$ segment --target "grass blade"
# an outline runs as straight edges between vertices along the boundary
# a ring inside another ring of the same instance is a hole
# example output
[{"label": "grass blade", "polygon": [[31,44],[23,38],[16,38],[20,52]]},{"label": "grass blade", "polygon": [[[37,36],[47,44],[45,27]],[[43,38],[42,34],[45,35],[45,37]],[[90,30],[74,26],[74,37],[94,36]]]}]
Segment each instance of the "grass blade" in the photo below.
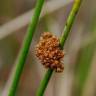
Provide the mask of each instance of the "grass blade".
[{"label": "grass blade", "polygon": [[22,47],[20,51],[20,53],[17,59],[16,66],[16,67],[14,71],[14,76],[13,77],[11,87],[10,85],[8,96],[14,96],[17,88],[17,86],[19,82],[22,71],[23,70],[24,64],[26,60],[27,56],[30,46],[34,33],[35,32],[36,26],[38,22],[42,7],[43,6],[44,0],[37,0],[36,9],[35,7],[34,15],[33,15],[31,23],[29,25],[28,31],[25,37]]},{"label": "grass blade", "polygon": [[[74,3],[74,4],[67,20],[67,21],[66,25],[65,25],[63,33],[60,39],[60,43],[62,50],[63,48],[63,47],[68,36],[70,32],[70,30],[75,19],[77,13],[80,7],[80,5],[82,1],[83,0],[75,0]],[[54,70],[49,69],[48,70],[45,75],[43,79],[40,84],[40,88],[39,86],[36,96],[43,96],[45,90],[52,75],[53,71]],[[46,77],[47,75],[47,79]],[[45,82],[47,83],[44,83]]]}]

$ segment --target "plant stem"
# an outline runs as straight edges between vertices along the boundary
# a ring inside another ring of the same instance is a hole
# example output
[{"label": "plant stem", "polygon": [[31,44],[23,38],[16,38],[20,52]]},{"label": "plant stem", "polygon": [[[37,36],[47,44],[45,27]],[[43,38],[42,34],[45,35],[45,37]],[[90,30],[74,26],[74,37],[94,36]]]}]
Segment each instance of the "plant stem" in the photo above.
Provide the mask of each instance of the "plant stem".
[{"label": "plant stem", "polygon": [[43,96],[45,90],[47,86],[48,82],[49,81],[51,76],[53,72],[53,70],[52,69],[48,69],[48,70],[44,77],[42,83],[41,81],[38,91],[37,89],[37,93],[36,96]]},{"label": "plant stem", "polygon": [[18,83],[19,83],[20,78],[24,65],[24,64],[26,60],[27,56],[30,46],[33,36],[35,32],[36,27],[38,22],[41,11],[44,1],[45,0],[37,0],[36,9],[35,7],[34,15],[33,15],[31,23],[29,25],[28,32],[26,34],[22,47],[19,54],[18,59],[17,57],[16,67],[14,71],[14,74],[11,85],[10,86],[8,96],[15,96],[16,91]]},{"label": "plant stem", "polygon": [[[62,50],[63,48],[63,47],[67,38],[69,34],[74,21],[76,17],[78,11],[80,7],[82,0],[75,0],[71,11],[67,20],[66,24],[64,28],[63,33],[60,39],[60,46]],[[48,70],[45,75],[43,79],[40,84],[40,87],[38,88],[36,96],[43,96],[45,90],[52,75],[53,71],[52,69],[48,69]]]},{"label": "plant stem", "polygon": [[81,4],[82,0],[75,0],[74,3],[73,7],[70,13],[65,26],[63,32],[63,33],[60,39],[61,48],[63,49],[63,47],[68,36],[70,32],[70,30],[73,24],[79,9]]}]

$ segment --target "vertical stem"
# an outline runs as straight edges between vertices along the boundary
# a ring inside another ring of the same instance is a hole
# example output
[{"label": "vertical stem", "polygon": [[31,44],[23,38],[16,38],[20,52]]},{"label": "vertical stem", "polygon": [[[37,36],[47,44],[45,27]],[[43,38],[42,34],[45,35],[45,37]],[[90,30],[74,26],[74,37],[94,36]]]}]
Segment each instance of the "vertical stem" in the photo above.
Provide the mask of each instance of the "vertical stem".
[{"label": "vertical stem", "polygon": [[68,36],[70,32],[71,28],[73,24],[77,14],[81,4],[82,0],[75,0],[74,3],[73,7],[70,13],[65,26],[61,37],[60,40],[61,47],[63,50],[63,47]]},{"label": "vertical stem", "polygon": [[30,46],[33,36],[35,32],[36,27],[38,22],[42,7],[43,6],[44,0],[37,0],[37,2],[33,17],[32,16],[32,20],[29,25],[28,32],[26,34],[22,47],[19,54],[18,59],[17,57],[16,67],[14,71],[14,75],[12,81],[12,82],[8,91],[9,91],[8,94],[8,96],[14,96],[17,88],[17,86],[19,82],[20,78],[24,65],[24,64],[26,60],[27,56]]},{"label": "vertical stem", "polygon": [[[61,49],[63,49],[63,47],[67,38],[69,34],[74,21],[76,17],[78,11],[80,7],[81,1],[83,0],[75,0],[74,3],[74,4],[67,20],[67,21],[66,25],[65,25],[63,33],[60,39],[60,43],[61,47],[60,45]],[[43,96],[45,90],[52,75],[53,71],[52,69],[48,69],[48,70],[45,75],[43,79],[40,84],[39,88],[38,88],[36,96]]]},{"label": "vertical stem", "polygon": [[47,73],[45,74],[44,78],[41,82],[38,90],[37,89],[37,93],[36,96],[43,96],[45,90],[47,86],[48,82],[49,81],[51,76],[53,72],[53,70],[52,69],[48,69]]}]

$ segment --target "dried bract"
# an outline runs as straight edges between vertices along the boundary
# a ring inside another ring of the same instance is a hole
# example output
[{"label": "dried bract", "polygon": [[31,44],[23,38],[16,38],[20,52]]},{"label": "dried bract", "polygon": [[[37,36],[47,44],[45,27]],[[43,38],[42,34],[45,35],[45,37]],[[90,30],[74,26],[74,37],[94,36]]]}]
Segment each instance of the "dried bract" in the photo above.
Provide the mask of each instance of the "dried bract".
[{"label": "dried bract", "polygon": [[57,72],[62,72],[64,69],[64,67],[62,63],[61,62],[61,61],[64,56],[64,54],[62,50],[61,51],[59,44],[60,46],[59,41],[59,39],[55,36],[54,36],[49,32],[44,32],[40,38],[40,40],[38,44],[36,46],[36,55],[40,60],[43,65],[47,68],[50,68],[56,71]]}]

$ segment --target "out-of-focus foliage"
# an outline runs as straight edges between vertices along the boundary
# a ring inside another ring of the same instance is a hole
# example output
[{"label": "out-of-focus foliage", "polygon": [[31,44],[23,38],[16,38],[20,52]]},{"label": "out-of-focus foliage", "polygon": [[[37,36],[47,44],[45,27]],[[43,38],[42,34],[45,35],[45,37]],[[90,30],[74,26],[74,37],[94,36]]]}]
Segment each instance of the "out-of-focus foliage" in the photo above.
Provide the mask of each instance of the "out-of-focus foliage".
[{"label": "out-of-focus foliage", "polygon": [[[63,73],[61,74],[53,74],[53,76],[50,82],[46,91],[45,96],[96,96],[96,90],[95,92],[96,86],[96,76],[94,75],[96,72],[96,44],[95,39],[93,38],[96,34],[96,6],[96,0],[83,0],[83,2],[78,15],[75,21],[69,37],[67,41],[64,49],[66,53],[64,60],[64,64],[65,68]],[[71,2],[65,6],[58,9],[58,10],[44,16],[40,21],[37,28],[36,33],[34,36],[33,40],[25,67],[24,68],[19,85],[16,96],[35,96],[37,88],[41,79],[46,71],[35,56],[34,50],[34,46],[38,41],[41,33],[47,30],[49,30],[55,34],[59,37],[63,31],[63,27],[65,23],[67,17],[73,3],[72,4],[72,0],[70,0]],[[12,68],[15,66],[14,63],[22,43],[23,38],[26,32],[27,26],[26,24],[26,27],[20,29],[5,38],[1,40],[0,41],[0,95],[2,92],[6,92],[6,90],[8,86],[6,86],[7,82],[10,83],[7,78],[10,76]],[[25,13],[31,9],[34,8],[35,4],[35,0],[1,0],[0,3],[0,25],[2,25],[10,21],[23,13]],[[91,37],[92,42],[88,42],[86,43],[83,41],[90,40]],[[48,2],[53,0],[47,0],[45,2],[49,1]],[[54,5],[55,4],[55,0],[52,1],[54,1]],[[93,90],[90,90],[90,86],[91,88]],[[60,0],[61,3],[62,0]]]}]

